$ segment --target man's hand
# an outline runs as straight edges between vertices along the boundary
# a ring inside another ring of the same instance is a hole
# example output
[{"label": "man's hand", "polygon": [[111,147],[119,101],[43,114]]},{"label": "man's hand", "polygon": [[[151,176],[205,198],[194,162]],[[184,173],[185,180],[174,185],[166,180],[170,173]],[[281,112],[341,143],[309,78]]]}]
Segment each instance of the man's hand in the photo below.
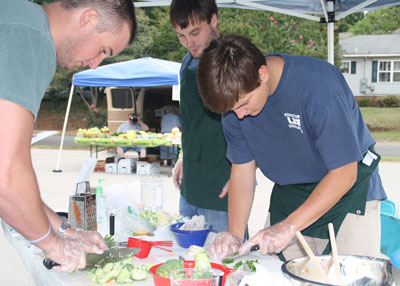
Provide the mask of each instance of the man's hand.
[{"label": "man's hand", "polygon": [[86,264],[85,251],[82,242],[78,239],[70,237],[55,234],[51,244],[44,252],[45,256],[55,262],[61,265],[59,266],[55,266],[53,269],[57,271],[68,272],[72,272],[77,269],[81,269],[85,268]]},{"label": "man's hand", "polygon": [[183,159],[181,158],[180,157],[177,161],[173,170],[173,181],[177,189],[180,189],[180,185],[183,177]]},{"label": "man's hand", "polygon": [[86,253],[87,252],[91,253],[102,254],[105,250],[109,249],[108,248],[106,244],[100,233],[99,233],[95,231],[84,231],[79,229],[75,229],[75,231],[72,237],[79,239],[83,244]]},{"label": "man's hand", "polygon": [[241,240],[236,236],[228,232],[220,232],[222,233],[218,233],[213,241],[211,246],[208,251],[209,251],[209,253],[210,257],[216,261],[221,262],[225,257],[238,251],[242,244]]},{"label": "man's hand", "polygon": [[219,198],[222,198],[226,196],[226,193],[227,195],[229,191],[230,181],[229,179],[224,186],[220,194],[219,193]]},{"label": "man's hand", "polygon": [[297,230],[295,226],[284,222],[280,222],[267,228],[261,230],[254,236],[248,241],[239,249],[239,253],[242,253],[248,250],[253,246],[259,244],[260,248],[259,252],[263,254],[272,253],[279,253],[287,246],[294,236]]}]

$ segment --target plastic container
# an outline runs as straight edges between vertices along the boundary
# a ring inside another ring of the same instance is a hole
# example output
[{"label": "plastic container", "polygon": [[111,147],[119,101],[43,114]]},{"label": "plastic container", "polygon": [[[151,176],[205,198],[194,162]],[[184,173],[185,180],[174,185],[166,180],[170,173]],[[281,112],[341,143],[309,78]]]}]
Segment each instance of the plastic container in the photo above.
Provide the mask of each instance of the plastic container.
[{"label": "plastic container", "polygon": [[135,255],[136,257],[140,258],[144,258],[148,257],[152,247],[152,245],[146,241],[138,240],[140,239],[129,238],[128,241],[127,247],[133,247],[141,249],[141,251]]},{"label": "plastic container", "polygon": [[391,256],[390,259],[391,262],[396,268],[400,269],[400,249],[399,249],[395,251],[394,251]]},{"label": "plastic container", "polygon": [[171,225],[170,229],[174,234],[176,238],[177,242],[179,246],[184,248],[188,248],[192,245],[196,245],[201,247],[203,246],[210,231],[212,231],[212,226],[210,225],[208,229],[200,230],[182,230],[178,229],[185,223],[176,223],[172,225]]},{"label": "plastic container", "polygon": [[[179,269],[171,271],[170,280],[171,286],[219,286],[219,283],[223,276],[224,272],[218,269],[212,268],[199,269],[195,268],[182,268],[184,269]],[[193,278],[195,277],[204,276],[206,273],[209,278]]]},{"label": "plastic container", "polygon": [[108,222],[107,215],[107,209],[106,198],[103,193],[103,189],[101,185],[101,182],[105,180],[103,179],[99,179],[98,181],[98,185],[96,188],[96,214],[97,226],[97,230],[103,237],[107,235],[109,232]]},{"label": "plastic container", "polygon": [[[171,282],[170,278],[159,276],[155,274],[156,271],[163,263],[155,265],[149,269],[149,274],[150,272],[153,276],[154,285],[157,286],[170,286]],[[224,274],[222,278],[222,285],[225,285],[226,277],[228,275],[231,273],[235,272],[235,270],[227,267],[221,264],[213,263],[211,263],[211,267],[215,269],[221,270]],[[184,261],[184,268],[194,268],[195,266],[195,261]]]},{"label": "plastic container", "polygon": [[162,176],[158,175],[140,175],[141,185],[141,202],[144,206],[144,209],[151,211],[156,211],[163,208],[163,195],[164,189]]}]

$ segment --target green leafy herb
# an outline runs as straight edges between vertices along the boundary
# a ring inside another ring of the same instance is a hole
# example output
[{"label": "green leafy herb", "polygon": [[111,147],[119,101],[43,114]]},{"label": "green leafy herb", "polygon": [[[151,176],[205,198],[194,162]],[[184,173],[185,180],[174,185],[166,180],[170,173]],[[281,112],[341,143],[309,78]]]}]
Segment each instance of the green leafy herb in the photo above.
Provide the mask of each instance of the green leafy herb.
[{"label": "green leafy herb", "polygon": [[258,263],[258,260],[248,260],[245,262],[249,268],[251,272],[256,272],[256,268],[254,264],[254,263]]},{"label": "green leafy herb", "polygon": [[111,236],[107,234],[104,238],[104,240],[108,248],[114,248],[116,246],[113,236]]},{"label": "green leafy herb", "polygon": [[233,267],[236,271],[243,263],[244,262],[240,261],[236,263]]},{"label": "green leafy herb", "polygon": [[225,265],[230,264],[234,262],[234,259],[232,258],[227,258],[222,260],[223,265]]}]

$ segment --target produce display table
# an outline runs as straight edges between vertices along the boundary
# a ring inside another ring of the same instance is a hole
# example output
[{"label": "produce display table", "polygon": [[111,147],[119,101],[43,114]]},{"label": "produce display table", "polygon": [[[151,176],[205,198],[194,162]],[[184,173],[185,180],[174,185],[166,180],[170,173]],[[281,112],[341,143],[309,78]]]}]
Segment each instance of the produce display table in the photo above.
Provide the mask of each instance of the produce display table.
[{"label": "produce display table", "polygon": [[[79,286],[94,285],[126,285],[128,286],[135,285],[139,286],[154,285],[153,277],[149,274],[146,280],[123,284],[114,283],[104,284],[98,284],[92,281],[84,271],[77,271],[74,273],[64,273],[46,269],[42,263],[44,257],[42,251],[30,243],[6,223],[2,221],[3,232],[6,238],[14,247],[19,255],[25,266],[37,285],[45,286],[46,285],[52,286],[57,285]],[[188,255],[188,250],[178,246],[173,235],[169,230],[168,225],[157,229],[153,237],[141,237],[142,239],[153,240],[173,240],[172,253],[167,252],[153,247],[148,257],[143,259],[134,257],[134,264],[140,265],[147,262],[160,263],[170,259],[177,259],[181,255],[188,260],[193,260]],[[258,259],[259,263],[270,273],[268,280],[268,285],[286,285],[281,282],[287,281],[280,269],[282,263],[277,259],[270,256],[266,256],[262,255],[257,252],[242,257],[236,261],[243,260]],[[208,248],[216,233],[210,233],[204,247]]]},{"label": "produce display table", "polygon": [[[152,148],[162,146],[174,146],[174,151],[179,149],[179,146],[181,143],[180,139],[176,138],[172,139],[160,139],[150,138],[146,139],[138,138],[133,139],[113,138],[95,138],[73,137],[76,144],[81,146],[90,148],[90,156],[92,156],[92,153],[96,153],[96,158],[99,151],[109,148],[116,147],[145,147]],[[93,146],[95,149],[93,152]]]}]

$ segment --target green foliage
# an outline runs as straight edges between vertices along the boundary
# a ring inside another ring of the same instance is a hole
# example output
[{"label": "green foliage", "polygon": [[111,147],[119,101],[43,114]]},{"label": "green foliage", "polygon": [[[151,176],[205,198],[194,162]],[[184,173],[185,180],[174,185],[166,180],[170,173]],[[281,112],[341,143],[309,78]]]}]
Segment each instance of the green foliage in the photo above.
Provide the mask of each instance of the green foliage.
[{"label": "green foliage", "polygon": [[[263,53],[267,54],[275,52],[282,52],[295,55],[306,55],[315,57],[326,60],[327,56],[326,31],[326,25],[312,21],[282,14],[264,11],[259,11],[239,9],[219,9],[219,28],[222,33],[233,33],[242,35],[250,38]],[[340,63],[340,56],[337,49],[335,49],[335,62]]]},{"label": "green foliage", "polygon": [[[227,8],[219,8],[219,31],[224,34],[233,33],[249,37],[263,53],[281,52],[292,54],[312,56],[323,59],[327,59],[326,25],[312,21],[282,14],[265,11]],[[112,58],[105,59],[102,64],[107,64],[148,56],[172,61],[181,62],[187,51],[179,42],[177,36],[170,23],[169,16],[169,7],[149,7],[145,8],[136,8],[136,12],[138,27],[137,39],[118,55]],[[363,13],[349,15],[335,25],[337,31],[350,31],[356,34],[391,32],[399,26],[400,6],[370,11],[365,18]],[[58,68],[49,92],[50,99],[53,103],[54,109],[65,110],[66,104],[73,74],[84,69],[76,69],[68,71],[62,68]],[[335,37],[335,63],[337,67],[341,59],[339,48],[337,44],[338,37]],[[48,4],[54,0],[32,0],[39,4]]]},{"label": "green foliage", "polygon": [[184,56],[187,52],[185,48],[180,44],[177,36],[171,25],[169,17],[169,8],[163,7],[151,8],[151,14],[153,18],[152,25],[156,26],[156,31],[153,36],[151,45],[148,51],[150,56],[166,60],[181,62]]},{"label": "green foliage", "polygon": [[369,11],[364,19],[354,24],[354,26],[350,28],[350,33],[351,31],[354,35],[365,34],[386,34],[391,33],[400,27],[400,6],[393,6],[395,7],[384,8],[376,10]]},{"label": "green foliage", "polygon": [[72,77],[75,72],[77,72],[77,69],[69,70],[58,66],[54,77],[51,83],[47,92],[47,98],[51,103],[51,109],[55,111],[64,111],[66,106],[69,94],[72,81]]},{"label": "green foliage", "polygon": [[101,128],[105,126],[107,126],[107,111],[101,108],[97,108],[92,104],[91,106],[90,104],[88,115],[86,119],[87,121],[87,126],[88,128],[95,127]]},{"label": "green foliage", "polygon": [[364,13],[360,12],[361,13],[357,13],[351,14],[339,20],[338,31],[338,32],[342,33],[343,32],[347,32],[359,21],[363,20],[365,17]]},{"label": "green foliage", "polygon": [[364,99],[360,99],[358,103],[359,107],[366,107],[370,105],[371,104],[371,100],[367,98],[362,98]]},{"label": "green foliage", "polygon": [[378,98],[376,101],[377,106],[382,107],[400,107],[400,96],[394,95],[386,95],[386,96]]}]

